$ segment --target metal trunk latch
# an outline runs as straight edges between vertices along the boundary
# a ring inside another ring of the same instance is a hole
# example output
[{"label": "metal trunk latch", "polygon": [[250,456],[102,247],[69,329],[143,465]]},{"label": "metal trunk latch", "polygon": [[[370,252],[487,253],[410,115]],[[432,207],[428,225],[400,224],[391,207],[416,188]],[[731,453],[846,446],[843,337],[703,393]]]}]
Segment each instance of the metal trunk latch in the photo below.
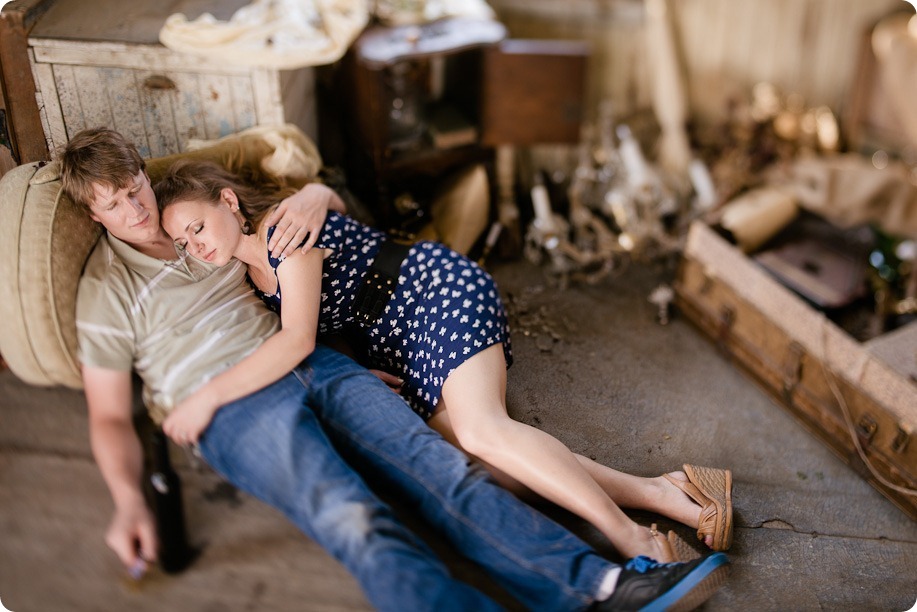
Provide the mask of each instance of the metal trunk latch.
[{"label": "metal trunk latch", "polygon": [[784,365],[783,378],[783,396],[784,400],[787,404],[791,404],[794,391],[801,379],[802,375],[802,362],[805,352],[802,346],[795,341],[790,343],[788,350],[788,355]]},{"label": "metal trunk latch", "polygon": [[892,443],[891,448],[894,453],[903,453],[907,447],[910,437],[909,433],[899,426],[897,433]]},{"label": "metal trunk latch", "polygon": [[731,329],[735,320],[735,310],[728,306],[722,306],[719,313],[718,329],[717,334],[717,342],[719,349],[723,352],[728,354],[728,344],[731,333]]},{"label": "metal trunk latch", "polygon": [[874,418],[868,414],[861,415],[861,417],[857,425],[857,435],[862,446],[865,447],[870,444],[873,437],[877,429],[878,425]]}]

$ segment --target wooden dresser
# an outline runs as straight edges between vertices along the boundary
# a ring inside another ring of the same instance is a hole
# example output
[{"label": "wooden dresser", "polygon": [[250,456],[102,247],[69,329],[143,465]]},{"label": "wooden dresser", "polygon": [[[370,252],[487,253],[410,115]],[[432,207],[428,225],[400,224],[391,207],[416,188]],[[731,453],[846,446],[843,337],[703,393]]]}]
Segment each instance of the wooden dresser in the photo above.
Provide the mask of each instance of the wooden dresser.
[{"label": "wooden dresser", "polygon": [[135,143],[144,157],[157,157],[182,151],[188,139],[213,139],[256,125],[294,123],[315,140],[317,136],[314,94],[314,71],[311,67],[289,70],[235,66],[218,60],[175,53],[157,42],[159,29],[169,15],[180,11],[192,20],[206,11],[225,21],[248,0],[177,0],[166,2],[151,0],[56,0],[31,30],[28,40],[30,57],[45,136],[52,151],[63,144],[79,130],[103,125],[119,130]]}]

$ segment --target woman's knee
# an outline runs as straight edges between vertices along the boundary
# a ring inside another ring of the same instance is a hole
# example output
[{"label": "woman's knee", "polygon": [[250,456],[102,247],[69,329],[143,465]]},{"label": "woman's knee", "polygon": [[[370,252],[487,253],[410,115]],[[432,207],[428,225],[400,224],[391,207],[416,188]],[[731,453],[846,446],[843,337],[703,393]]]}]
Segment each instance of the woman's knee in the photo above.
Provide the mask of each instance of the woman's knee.
[{"label": "woman's knee", "polygon": [[[485,460],[490,456],[505,449],[507,424],[501,417],[493,419],[479,420],[471,422],[453,422],[454,432],[461,447],[470,454]],[[511,421],[507,416],[505,421]]]}]

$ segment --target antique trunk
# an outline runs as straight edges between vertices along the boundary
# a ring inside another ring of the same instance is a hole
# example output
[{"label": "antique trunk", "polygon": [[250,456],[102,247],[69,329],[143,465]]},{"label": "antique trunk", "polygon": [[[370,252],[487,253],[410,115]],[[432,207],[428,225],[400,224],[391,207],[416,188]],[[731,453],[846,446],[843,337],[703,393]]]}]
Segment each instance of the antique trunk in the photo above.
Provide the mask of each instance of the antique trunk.
[{"label": "antique trunk", "polygon": [[676,285],[677,303],[682,313],[716,342],[723,352],[764,387],[804,425],[910,517],[917,521],[917,442],[913,441],[917,420],[917,321],[867,343],[859,342],[779,282],[706,224],[695,221],[690,230]]}]

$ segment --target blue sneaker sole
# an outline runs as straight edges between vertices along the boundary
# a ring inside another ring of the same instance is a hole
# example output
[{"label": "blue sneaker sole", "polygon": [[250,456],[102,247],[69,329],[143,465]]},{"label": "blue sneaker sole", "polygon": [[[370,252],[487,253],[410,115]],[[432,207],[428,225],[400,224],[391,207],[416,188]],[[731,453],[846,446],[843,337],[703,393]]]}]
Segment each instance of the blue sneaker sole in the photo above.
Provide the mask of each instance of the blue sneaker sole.
[{"label": "blue sneaker sole", "polygon": [[713,553],[668,591],[642,608],[639,612],[680,612],[694,609],[712,596],[725,581],[729,571],[728,558],[724,553]]}]

